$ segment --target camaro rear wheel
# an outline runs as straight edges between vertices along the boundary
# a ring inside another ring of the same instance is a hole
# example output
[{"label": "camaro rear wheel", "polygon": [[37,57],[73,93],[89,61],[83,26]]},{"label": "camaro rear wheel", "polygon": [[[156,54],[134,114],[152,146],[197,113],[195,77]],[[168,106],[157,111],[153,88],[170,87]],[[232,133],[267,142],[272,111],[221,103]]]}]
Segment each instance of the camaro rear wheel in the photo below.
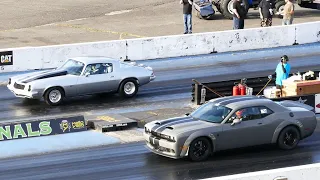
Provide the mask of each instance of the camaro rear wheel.
[{"label": "camaro rear wheel", "polygon": [[138,87],[139,88],[137,81],[136,83],[136,80],[130,79],[126,80],[125,80],[121,83],[120,88],[120,95],[124,97],[132,97],[136,95],[138,91]]},{"label": "camaro rear wheel", "polygon": [[210,155],[212,151],[212,148],[210,143],[209,140],[203,137],[199,138],[198,138],[192,141],[190,145],[188,154],[189,158],[193,161],[203,161],[207,159]]},{"label": "camaro rear wheel", "polygon": [[51,88],[45,92],[44,98],[45,102],[49,105],[58,105],[62,103],[64,96],[64,92],[61,88],[55,87],[57,88]]},{"label": "camaro rear wheel", "polygon": [[294,126],[290,126],[285,128],[284,128],[281,132],[278,139],[278,144],[279,148],[283,149],[288,150],[294,149],[298,144],[300,140],[300,134],[297,128],[293,127]]}]

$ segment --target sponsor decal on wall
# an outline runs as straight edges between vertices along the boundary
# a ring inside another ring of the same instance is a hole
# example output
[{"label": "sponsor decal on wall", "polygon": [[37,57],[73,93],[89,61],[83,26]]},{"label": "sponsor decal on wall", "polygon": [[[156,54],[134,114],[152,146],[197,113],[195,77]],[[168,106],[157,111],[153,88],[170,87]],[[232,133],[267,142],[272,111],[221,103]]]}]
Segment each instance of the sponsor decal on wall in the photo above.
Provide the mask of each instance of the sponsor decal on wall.
[{"label": "sponsor decal on wall", "polygon": [[1,125],[0,128],[0,141],[1,141],[26,138],[35,137],[45,136],[58,134],[62,134],[76,132],[86,131],[87,129],[84,118],[83,116],[75,116],[77,117],[59,118],[55,119],[43,120],[28,122],[17,123],[13,124]]},{"label": "sponsor decal on wall", "polygon": [[315,97],[315,113],[320,113],[320,94],[316,94]]},{"label": "sponsor decal on wall", "polygon": [[0,52],[0,66],[13,65],[13,51],[6,51],[4,52]]}]

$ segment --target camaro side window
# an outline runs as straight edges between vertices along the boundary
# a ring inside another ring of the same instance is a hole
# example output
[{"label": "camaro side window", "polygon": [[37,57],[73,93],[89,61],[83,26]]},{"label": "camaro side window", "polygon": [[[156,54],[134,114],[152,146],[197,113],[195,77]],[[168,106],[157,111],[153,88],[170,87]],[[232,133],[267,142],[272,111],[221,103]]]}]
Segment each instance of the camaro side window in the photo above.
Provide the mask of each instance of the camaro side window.
[{"label": "camaro side window", "polygon": [[94,75],[101,74],[111,73],[113,70],[112,64],[110,63],[98,63],[96,64],[91,64],[87,65],[86,69],[85,70],[85,74],[88,73],[90,73],[90,75]]}]

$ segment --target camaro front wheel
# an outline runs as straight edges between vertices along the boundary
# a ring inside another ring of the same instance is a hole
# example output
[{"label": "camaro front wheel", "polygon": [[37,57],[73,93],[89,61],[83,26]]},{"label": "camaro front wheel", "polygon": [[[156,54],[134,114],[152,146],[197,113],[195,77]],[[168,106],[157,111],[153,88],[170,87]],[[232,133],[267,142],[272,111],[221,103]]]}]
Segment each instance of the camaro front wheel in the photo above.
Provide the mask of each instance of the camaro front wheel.
[{"label": "camaro front wheel", "polygon": [[203,161],[207,159],[210,155],[212,151],[212,148],[210,143],[208,139],[201,137],[192,141],[190,145],[188,154],[189,158],[193,161]]},{"label": "camaro front wheel", "polygon": [[120,88],[120,95],[124,97],[132,97],[136,95],[138,91],[138,87],[139,88],[137,81],[136,83],[136,80],[130,79],[126,80],[125,80],[121,83]]},{"label": "camaro front wheel", "polygon": [[58,105],[62,103],[64,96],[64,92],[61,88],[55,87],[57,88],[51,88],[45,92],[44,97],[45,102],[49,105]]},{"label": "camaro front wheel", "polygon": [[278,144],[279,148],[286,150],[290,150],[295,148],[298,144],[300,140],[300,134],[297,128],[293,127],[294,126],[290,126],[285,128],[281,131],[281,132],[278,139]]}]

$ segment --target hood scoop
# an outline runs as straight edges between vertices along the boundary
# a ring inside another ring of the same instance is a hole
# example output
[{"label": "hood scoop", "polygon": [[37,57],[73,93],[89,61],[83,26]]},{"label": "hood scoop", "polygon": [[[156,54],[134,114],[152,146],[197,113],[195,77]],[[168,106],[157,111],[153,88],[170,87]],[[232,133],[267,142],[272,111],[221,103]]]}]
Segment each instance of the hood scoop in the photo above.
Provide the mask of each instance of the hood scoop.
[{"label": "hood scoop", "polygon": [[173,130],[173,127],[169,127],[171,126],[165,128],[172,130]]},{"label": "hood scoop", "polygon": [[161,125],[161,123],[159,122],[154,123],[157,125]]}]

